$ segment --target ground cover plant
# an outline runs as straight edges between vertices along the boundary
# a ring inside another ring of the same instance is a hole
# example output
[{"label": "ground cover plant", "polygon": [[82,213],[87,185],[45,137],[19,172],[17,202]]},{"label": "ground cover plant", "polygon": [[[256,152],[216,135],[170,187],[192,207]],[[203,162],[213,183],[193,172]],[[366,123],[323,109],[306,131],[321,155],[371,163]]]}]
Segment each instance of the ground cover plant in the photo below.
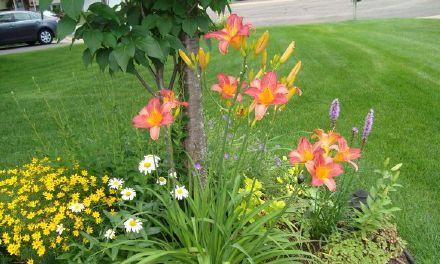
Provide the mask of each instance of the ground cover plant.
[{"label": "ground cover plant", "polygon": [[[316,113],[316,116],[324,116],[322,113],[326,112],[326,109],[323,109],[328,107],[327,104],[327,102],[334,98],[334,96],[332,93],[331,96],[329,100],[326,100],[326,103],[323,105],[321,113]],[[129,109],[130,114],[125,115],[128,116],[129,116],[137,111],[139,109],[130,109],[128,102],[127,105],[127,109]],[[118,93],[120,92],[118,91],[114,91],[114,89],[113,88],[110,92],[109,90],[109,94],[113,96]],[[368,148],[369,150],[372,149],[371,144],[374,146],[374,138],[370,140],[373,141],[373,143],[369,142]],[[294,135],[295,136],[295,140],[289,140],[289,145],[292,145],[292,141],[295,142],[297,141],[298,136]],[[371,23],[363,22],[366,23],[366,24],[362,26],[366,27],[370,27],[372,26]],[[281,126],[277,129],[278,128],[273,129],[276,131],[282,131],[282,126]],[[402,28],[403,27],[409,23],[409,22],[404,21],[406,22],[399,22],[403,24]],[[123,94],[131,93],[130,92],[130,90],[126,89]],[[211,106],[212,102],[211,100],[207,100],[207,104]],[[214,65],[214,61],[216,60],[215,56],[212,60],[211,65]],[[310,98],[308,99],[306,97],[302,97],[301,100],[311,100]],[[352,25],[346,25],[342,24],[344,25],[340,25],[340,27],[348,27]],[[301,86],[305,87],[303,86],[305,85],[301,83],[301,78],[304,78],[302,77],[297,81],[300,81]],[[359,117],[356,117],[357,120],[361,120],[363,118],[358,116]],[[376,133],[383,133],[377,130],[379,130],[380,129],[376,129]],[[102,80],[107,81],[109,80],[106,78],[102,78]],[[349,113],[343,112],[344,113],[343,116],[346,115],[350,114]],[[347,131],[350,131],[351,127],[347,127]],[[344,109],[345,103],[343,103],[342,106],[343,110]],[[136,133],[134,130],[129,133],[131,133],[135,134]],[[211,82],[213,83],[217,80],[213,79],[212,80]],[[340,97],[340,99],[342,102],[347,102],[342,99]],[[271,30],[271,36],[273,39],[273,33]],[[326,122],[323,118],[322,122],[323,124]],[[131,84],[133,84],[133,89],[135,89],[134,87],[136,87],[134,83]],[[344,126],[345,121],[344,123],[340,124],[340,126]],[[11,99],[10,95],[8,93],[8,98]],[[378,111],[379,113],[381,112],[376,109],[376,115]],[[108,145],[102,144],[103,146],[108,147]],[[367,150],[366,154],[367,156],[369,152]],[[300,119],[300,117],[294,117],[292,118],[297,118]],[[315,30],[319,32],[321,29],[319,30],[317,29]],[[75,80],[73,76],[71,80]],[[305,121],[301,121],[305,123],[302,124],[306,124],[306,122]],[[431,246],[435,246],[435,244],[431,244]],[[298,32],[297,31],[298,35],[302,35]],[[429,255],[427,257],[428,259],[430,255],[430,254],[426,254]],[[334,28],[332,25],[332,30],[334,30]],[[360,125],[359,122],[361,121],[358,121],[358,125]],[[306,93],[306,89],[302,89],[305,91]],[[353,113],[352,113],[352,115],[357,115]],[[132,163],[132,164],[134,163],[135,164],[134,160]],[[35,94],[38,95],[38,92]],[[402,228],[405,230],[405,227]],[[418,22],[416,23],[420,23],[422,22]],[[302,57],[301,59],[304,61]],[[30,94],[33,96],[36,96],[34,95]],[[306,107],[307,110],[307,106],[303,106]],[[45,134],[47,133],[43,133],[41,134]],[[376,151],[378,150],[374,150],[372,151]],[[231,156],[233,155],[231,152]],[[297,42],[299,43],[298,39]],[[46,89],[49,88],[48,86]],[[285,133],[288,134],[289,132]],[[350,54],[349,51],[348,54]],[[369,108],[365,109],[368,110],[368,109]],[[289,109],[286,110],[289,111]],[[141,146],[143,145],[141,144],[140,144]],[[41,92],[40,95],[42,94]],[[128,99],[131,100],[133,99]],[[376,121],[379,122],[381,121]],[[377,127],[377,122],[376,125]],[[415,23],[414,21],[413,23]],[[431,21],[430,23],[432,23]],[[285,30],[284,28],[283,30]],[[287,44],[286,42],[285,44]],[[358,68],[357,70],[359,70]],[[18,93],[17,91],[16,93]],[[79,110],[78,112],[80,112]],[[317,110],[316,112],[318,112]],[[291,118],[293,117],[289,117]],[[380,120],[379,118],[378,120]],[[40,129],[39,131],[41,131]],[[112,131],[111,133],[113,133]],[[128,167],[130,167],[129,165]],[[434,237],[433,239],[435,239]],[[43,92],[44,94],[44,91]],[[361,167],[362,169],[362,166]],[[428,246],[429,248],[429,245]],[[422,251],[423,253],[423,250]]]}]

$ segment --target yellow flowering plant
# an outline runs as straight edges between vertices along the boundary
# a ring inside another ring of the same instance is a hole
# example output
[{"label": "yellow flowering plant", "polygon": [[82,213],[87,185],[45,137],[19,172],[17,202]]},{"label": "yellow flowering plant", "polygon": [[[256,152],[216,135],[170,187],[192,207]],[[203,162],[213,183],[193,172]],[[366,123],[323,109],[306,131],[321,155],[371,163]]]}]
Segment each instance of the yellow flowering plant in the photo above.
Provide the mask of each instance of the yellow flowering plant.
[{"label": "yellow flowering plant", "polygon": [[53,161],[48,158],[39,159],[33,158],[31,162],[20,167],[9,169],[0,170],[0,232],[1,244],[9,254],[19,259],[24,259],[31,263],[34,259],[41,260],[48,252],[56,253],[69,250],[69,245],[74,242],[86,243],[81,234],[96,234],[104,220],[103,210],[109,210],[117,200],[114,190],[107,191],[106,186],[109,180],[108,176],[99,177],[91,174],[86,170],[81,170],[77,164],[72,167],[63,166],[60,157]]}]

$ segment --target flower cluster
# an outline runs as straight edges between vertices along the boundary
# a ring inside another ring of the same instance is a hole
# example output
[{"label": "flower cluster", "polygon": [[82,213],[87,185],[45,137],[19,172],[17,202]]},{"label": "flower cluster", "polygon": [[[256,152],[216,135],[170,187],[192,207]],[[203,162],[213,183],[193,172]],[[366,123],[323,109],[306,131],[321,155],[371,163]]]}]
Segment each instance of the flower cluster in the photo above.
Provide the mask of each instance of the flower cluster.
[{"label": "flower cluster", "polygon": [[[239,193],[244,194],[247,196],[252,195],[248,198],[245,198],[237,208],[237,210],[241,211],[245,215],[252,212],[255,208],[261,205],[266,203],[265,197],[267,197],[263,191],[263,184],[258,179],[254,179],[245,177],[244,184],[244,188],[239,188]],[[286,205],[284,201],[280,200],[270,200],[270,205],[263,210],[255,217],[249,220],[251,223],[257,220],[257,217],[266,215],[268,213],[276,211],[283,209]]]},{"label": "flower cluster", "polygon": [[0,231],[2,243],[10,254],[24,258],[42,257],[48,250],[55,251],[60,249],[64,251],[68,250],[70,243],[79,239],[80,232],[92,234],[103,221],[102,214],[103,210],[108,210],[117,200],[114,191],[106,192],[105,186],[109,180],[108,176],[98,177],[90,174],[85,170],[79,170],[78,164],[72,168],[62,167],[58,158],[56,162],[51,162],[48,158],[40,159],[34,158],[31,163],[26,164],[19,168],[4,170],[0,170],[0,193],[5,195],[0,202]]},{"label": "flower cluster", "polygon": [[[242,93],[248,95],[253,100],[248,107],[238,107],[238,113],[249,113],[255,110],[255,121],[262,119],[270,106],[279,107],[283,106],[292,98],[294,94],[301,94],[301,90],[293,85],[297,74],[301,66],[301,62],[297,63],[286,77],[278,78],[276,71],[278,67],[289,59],[294,50],[294,41],[290,44],[282,55],[276,54],[270,62],[272,69],[268,70],[266,49],[269,39],[269,34],[267,31],[262,34],[260,38],[252,43],[252,45],[247,45],[247,39],[250,35],[251,24],[243,24],[243,18],[232,13],[228,18],[224,28],[218,31],[206,33],[205,38],[214,38],[219,40],[219,50],[223,55],[228,53],[228,46],[230,45],[235,49],[239,50],[246,59],[252,50],[254,57],[261,55],[261,68],[255,76],[252,70],[249,74],[248,82],[243,80],[243,70],[240,77],[231,76],[223,73],[217,74],[218,83],[211,86],[211,90],[218,92],[223,100],[226,100],[228,106],[232,105],[230,99],[242,102]],[[180,53],[182,58],[189,57],[184,54]],[[248,66],[246,63],[244,71]]]},{"label": "flower cluster", "polygon": [[[166,89],[162,89],[160,92],[160,97],[155,97],[151,98],[146,106],[142,108],[138,115],[133,118],[132,122],[134,127],[138,128],[149,129],[151,139],[156,141],[159,137],[161,126],[166,126],[171,124],[175,121],[172,113],[172,109],[178,108],[181,106],[188,106],[188,103],[184,102],[181,102],[177,100],[173,91]],[[176,113],[180,112],[177,109]]]},{"label": "flower cluster", "polygon": [[304,164],[307,170],[310,174],[312,178],[312,185],[317,186],[326,185],[329,190],[334,191],[336,190],[336,183],[333,178],[342,174],[344,171],[343,167],[341,163],[346,162],[350,163],[357,171],[358,167],[353,161],[359,158],[362,150],[349,147],[344,137],[333,131],[327,133],[321,129],[316,129],[313,138],[319,139],[313,144],[305,137],[300,137],[297,149],[290,152],[289,156],[291,164]]}]

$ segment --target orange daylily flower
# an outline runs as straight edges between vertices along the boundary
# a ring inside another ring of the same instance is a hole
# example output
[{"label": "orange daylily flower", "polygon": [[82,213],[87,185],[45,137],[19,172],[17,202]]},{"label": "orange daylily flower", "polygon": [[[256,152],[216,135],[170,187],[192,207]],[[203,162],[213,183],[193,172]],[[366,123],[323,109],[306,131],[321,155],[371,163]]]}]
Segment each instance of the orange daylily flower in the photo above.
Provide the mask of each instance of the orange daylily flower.
[{"label": "orange daylily flower", "polygon": [[293,164],[301,163],[305,163],[313,160],[315,155],[315,153],[319,148],[318,144],[312,145],[307,138],[303,137],[301,137],[298,144],[298,148],[294,150],[291,151],[289,155],[290,161]]},{"label": "orange daylily flower", "polygon": [[[235,77],[231,76],[228,76],[224,74],[221,73],[217,75],[218,83],[219,84],[215,84],[210,88],[214,91],[219,92],[222,98],[226,99],[230,99],[235,97],[235,93],[237,92],[238,85],[238,81]],[[241,94],[237,94],[237,101],[239,101],[240,102],[242,98]]]},{"label": "orange daylily flower", "polygon": [[227,54],[229,45],[236,49],[240,49],[244,38],[249,36],[252,25],[248,24],[243,25],[243,18],[235,14],[231,14],[227,20],[224,28],[218,31],[213,32],[209,32],[205,34],[205,38],[216,38],[219,42],[219,49],[222,54]]},{"label": "orange daylily flower", "polygon": [[325,184],[330,191],[336,191],[336,181],[332,178],[338,176],[343,173],[343,169],[342,165],[334,162],[331,158],[327,157],[322,153],[316,156],[314,160],[306,163],[305,165],[308,171],[312,177],[312,186],[320,186]]},{"label": "orange daylily flower", "polygon": [[350,148],[347,143],[346,140],[342,137],[341,136],[338,140],[337,152],[338,151],[333,159],[334,162],[347,162],[351,164],[355,169],[357,171],[358,169],[358,165],[351,160],[353,160],[358,159],[361,155],[361,150],[356,148]]},{"label": "orange daylily flower", "polygon": [[249,88],[244,93],[254,97],[254,101],[250,109],[255,108],[255,114],[256,120],[261,120],[264,116],[267,110],[270,105],[281,105],[287,103],[287,98],[286,96],[288,92],[287,88],[277,80],[277,76],[275,72],[268,72],[261,79],[256,79],[252,81]]},{"label": "orange daylily flower", "polygon": [[159,98],[152,98],[145,107],[142,108],[138,115],[133,118],[132,122],[134,127],[139,128],[147,128],[150,132],[150,136],[152,140],[156,140],[159,138],[160,128],[162,126],[172,124],[174,120],[172,115],[170,112],[170,103],[161,104]]},{"label": "orange daylily flower", "polygon": [[186,102],[182,102],[178,101],[175,95],[174,91],[167,89],[162,89],[161,88],[160,93],[163,98],[163,104],[168,104],[171,109],[181,106],[188,107],[188,103]]},{"label": "orange daylily flower", "polygon": [[328,133],[321,129],[315,129],[315,136],[318,137],[319,141],[320,142],[318,142],[321,148],[324,149],[327,154],[329,151],[338,140],[341,136],[340,134],[335,132],[331,131]]}]

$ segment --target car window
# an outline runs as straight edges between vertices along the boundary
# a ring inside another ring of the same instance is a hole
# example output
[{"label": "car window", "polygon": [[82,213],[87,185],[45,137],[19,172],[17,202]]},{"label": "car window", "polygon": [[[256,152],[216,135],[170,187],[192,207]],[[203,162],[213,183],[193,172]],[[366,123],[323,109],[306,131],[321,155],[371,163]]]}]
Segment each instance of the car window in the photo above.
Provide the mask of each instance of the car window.
[{"label": "car window", "polygon": [[41,19],[41,17],[42,19],[41,14],[37,13],[32,13],[31,16],[32,19]]},{"label": "car window", "polygon": [[0,23],[6,23],[13,22],[14,20],[13,14],[0,14]]},{"label": "car window", "polygon": [[30,20],[31,18],[29,14],[23,13],[16,13],[14,14],[15,20],[16,21],[23,21]]}]

